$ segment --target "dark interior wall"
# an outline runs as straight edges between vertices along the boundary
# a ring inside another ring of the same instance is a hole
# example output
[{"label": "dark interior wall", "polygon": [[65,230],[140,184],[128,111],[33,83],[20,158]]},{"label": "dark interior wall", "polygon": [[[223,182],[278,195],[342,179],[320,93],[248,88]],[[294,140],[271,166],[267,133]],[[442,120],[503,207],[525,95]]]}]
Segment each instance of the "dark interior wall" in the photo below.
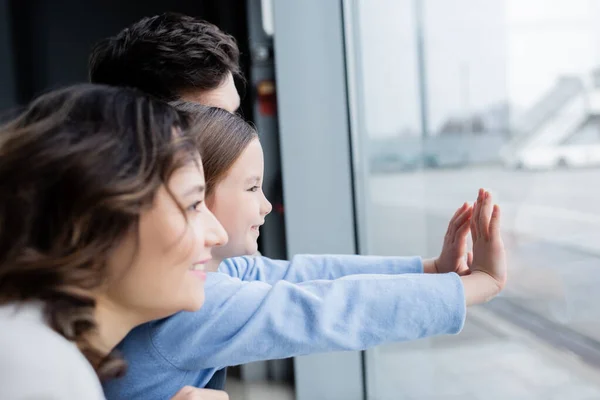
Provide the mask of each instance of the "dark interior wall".
[{"label": "dark interior wall", "polygon": [[9,4],[8,0],[0,0],[0,110],[4,110],[15,104],[16,100],[16,96],[13,77],[14,77],[13,65],[10,61],[12,57],[11,34],[9,23]]},{"label": "dark interior wall", "polygon": [[126,26],[145,16],[149,16],[168,11],[174,11],[206,19],[237,38],[242,52],[242,63],[246,73],[249,62],[245,2],[237,0],[146,0],[138,2],[119,0],[0,0],[0,21],[0,59],[6,60],[0,68],[0,82],[8,82],[0,98],[0,107],[4,108],[26,103],[39,94],[54,88],[87,80],[87,61],[90,49],[97,40],[114,34]]}]

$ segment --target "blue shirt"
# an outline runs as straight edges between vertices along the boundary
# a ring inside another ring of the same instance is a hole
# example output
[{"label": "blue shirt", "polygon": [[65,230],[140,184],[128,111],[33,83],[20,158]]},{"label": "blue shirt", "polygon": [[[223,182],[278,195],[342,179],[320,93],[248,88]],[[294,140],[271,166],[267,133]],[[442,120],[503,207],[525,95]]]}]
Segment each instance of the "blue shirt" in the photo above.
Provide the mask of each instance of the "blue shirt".
[{"label": "blue shirt", "polygon": [[263,257],[241,257],[225,260],[217,272],[208,274],[205,287],[206,303],[197,312],[181,312],[171,317],[142,325],[133,330],[118,347],[130,366],[124,378],[109,381],[104,387],[107,399],[169,399],[185,385],[204,387],[216,371],[224,367],[262,360],[276,359],[329,351],[362,350],[384,343],[411,340],[442,334],[456,334],[463,328],[466,310],[463,286],[458,274],[423,274],[422,260],[418,257],[385,257],[342,255],[297,255],[290,261],[273,260]]}]

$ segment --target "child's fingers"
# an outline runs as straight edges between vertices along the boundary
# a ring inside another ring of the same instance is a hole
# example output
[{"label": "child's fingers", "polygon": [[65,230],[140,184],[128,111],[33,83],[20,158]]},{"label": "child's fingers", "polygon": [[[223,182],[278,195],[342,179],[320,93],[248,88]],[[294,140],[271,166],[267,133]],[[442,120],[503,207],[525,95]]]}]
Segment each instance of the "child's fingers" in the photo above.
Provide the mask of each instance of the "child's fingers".
[{"label": "child's fingers", "polygon": [[495,237],[499,237],[500,235],[500,218],[501,214],[499,205],[494,205],[491,217],[489,229],[490,233],[490,238]]},{"label": "child's fingers", "polygon": [[490,236],[489,233],[489,226],[492,213],[493,207],[492,197],[490,193],[484,190],[483,197],[483,201],[480,213],[479,220],[479,225],[478,229],[480,230],[480,235],[488,241]]},{"label": "child's fingers", "polygon": [[461,238],[465,238],[471,228],[469,221],[469,218],[471,218],[471,212],[469,211],[470,212],[466,212],[462,219],[462,225],[459,226],[456,230],[454,237],[455,241],[460,239]]},{"label": "child's fingers", "polygon": [[468,226],[469,219],[471,218],[473,212],[472,207],[468,206],[468,208],[455,218],[451,223],[450,232],[453,238],[457,235],[459,231],[465,224]]},{"label": "child's fingers", "polygon": [[477,225],[475,215],[475,207],[473,213],[471,220],[470,221],[470,227],[471,235],[473,243],[476,241],[477,235]]},{"label": "child's fingers", "polygon": [[473,242],[477,241],[475,240],[480,237],[479,228],[479,218],[481,207],[480,201],[482,193],[482,189],[479,189],[478,195],[476,200],[474,204],[474,208],[473,215],[471,221],[471,229],[473,241]]},{"label": "child's fingers", "polygon": [[456,220],[464,213],[464,209],[468,207],[468,203],[464,202],[462,206],[457,209],[455,213],[450,220],[448,224],[447,232],[447,236],[451,236],[453,235],[455,230],[456,230]]},{"label": "child's fingers", "polygon": [[453,216],[452,215],[451,221],[457,218],[458,216],[464,212],[464,210],[468,207],[468,203],[466,202],[462,204],[461,207],[458,208]]},{"label": "child's fingers", "polygon": [[470,269],[471,268],[473,260],[473,252],[471,251],[467,253],[467,265]]}]

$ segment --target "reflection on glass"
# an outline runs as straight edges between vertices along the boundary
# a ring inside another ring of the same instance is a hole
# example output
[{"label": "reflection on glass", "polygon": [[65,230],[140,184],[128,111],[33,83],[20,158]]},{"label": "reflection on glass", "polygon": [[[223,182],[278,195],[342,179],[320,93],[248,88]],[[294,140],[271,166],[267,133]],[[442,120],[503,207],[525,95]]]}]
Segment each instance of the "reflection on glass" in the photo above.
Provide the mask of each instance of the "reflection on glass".
[{"label": "reflection on glass", "polygon": [[401,0],[376,2],[352,0],[355,22],[354,58],[347,61],[360,66],[360,75],[351,77],[360,88],[359,126],[362,148],[368,164],[367,182],[368,248],[362,247],[365,253],[438,255],[447,220],[462,202],[474,200],[478,186],[491,188],[502,205],[504,230],[511,263],[511,278],[505,294],[487,305],[473,309],[462,335],[380,347],[367,353],[367,382],[370,399],[585,399],[600,398],[600,234],[600,48],[600,2],[589,0]]}]

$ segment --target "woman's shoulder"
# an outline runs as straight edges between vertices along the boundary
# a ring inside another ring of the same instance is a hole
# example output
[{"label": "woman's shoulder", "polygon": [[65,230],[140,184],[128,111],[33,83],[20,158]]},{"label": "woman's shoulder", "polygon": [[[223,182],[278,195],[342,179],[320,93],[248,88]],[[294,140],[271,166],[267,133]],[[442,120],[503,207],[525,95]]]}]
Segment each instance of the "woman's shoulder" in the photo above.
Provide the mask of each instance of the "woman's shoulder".
[{"label": "woman's shoulder", "polygon": [[75,345],[53,330],[43,320],[41,304],[27,304],[21,305],[11,304],[0,306],[0,376],[0,398],[9,398],[42,394],[53,394],[59,398],[78,398],[103,399],[100,383],[92,367]]},{"label": "woman's shoulder", "polygon": [[52,361],[57,362],[56,358],[68,360],[79,360],[83,356],[77,349],[75,345],[49,327],[44,321],[41,304],[36,303],[10,304],[0,306],[0,324],[3,328],[0,332],[0,350],[3,354],[2,361],[6,360],[7,356],[12,357],[26,358],[33,357],[39,362],[47,358]]}]

